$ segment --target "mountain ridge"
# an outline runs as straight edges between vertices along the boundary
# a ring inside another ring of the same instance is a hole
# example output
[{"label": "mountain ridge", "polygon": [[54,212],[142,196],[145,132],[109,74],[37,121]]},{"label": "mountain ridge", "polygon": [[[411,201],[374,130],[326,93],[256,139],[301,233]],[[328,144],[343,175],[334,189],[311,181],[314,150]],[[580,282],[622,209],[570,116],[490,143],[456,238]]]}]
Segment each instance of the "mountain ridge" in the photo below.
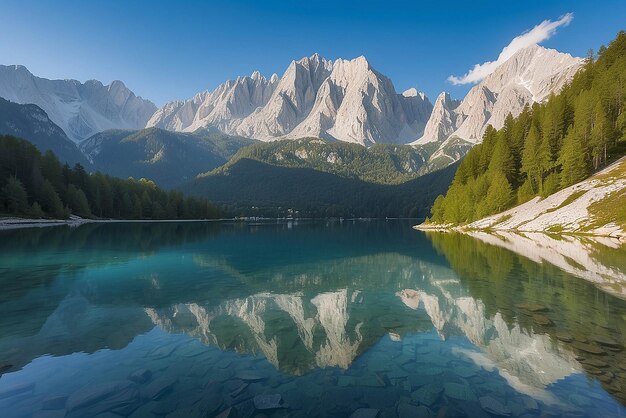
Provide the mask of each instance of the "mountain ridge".
[{"label": "mountain ridge", "polygon": [[70,140],[62,129],[50,119],[45,111],[35,104],[19,104],[0,98],[0,134],[24,138],[37,147],[43,155],[47,151],[52,151],[63,162],[73,166],[76,162],[89,167],[89,162],[80,151],[74,142]]},{"label": "mountain ridge", "polygon": [[252,103],[249,94],[236,93],[231,86],[242,78],[223,83],[213,91],[202,92],[183,102],[170,102],[157,111],[146,126],[156,126],[172,130],[193,131],[200,128],[215,127],[228,133],[265,141],[306,137],[317,137],[369,145],[377,143],[404,143],[422,133],[432,107],[425,94],[410,89],[401,94],[396,92],[391,80],[375,70],[363,55],[351,60],[338,59],[332,62],[316,54],[291,62],[282,77],[274,75],[268,80],[256,71],[249,79],[254,81],[254,87],[264,89],[263,99],[252,102],[257,108],[247,107],[237,118],[226,121],[223,113],[215,120],[211,113],[202,113],[201,108],[213,109],[225,93],[231,107],[242,101]]},{"label": "mountain ridge", "polygon": [[496,129],[503,128],[506,117],[510,114],[514,117],[518,116],[526,106],[544,102],[551,94],[558,93],[573,77],[583,65],[584,60],[573,57],[569,54],[546,48],[533,44],[515,53],[506,61],[498,66],[495,71],[473,87],[461,101],[454,101],[446,97],[444,92],[438,97],[432,114],[427,124],[424,135],[410,144],[418,147],[427,144],[438,143],[439,147],[431,156],[430,163],[434,163],[439,157],[443,161],[438,164],[459,160],[461,155],[451,154],[445,150],[454,143],[466,142],[468,149],[482,141],[485,130],[490,125]]},{"label": "mountain ridge", "polygon": [[144,127],[148,119],[156,110],[156,106],[151,102],[136,95],[125,86],[123,82],[116,80],[105,86],[98,80],[89,80],[84,83],[72,79],[58,80],[51,80],[35,76],[24,65],[0,66],[0,97],[21,104],[35,104],[44,110],[52,121],[63,129],[66,135],[75,142],[85,139],[91,135],[109,129],[125,128],[138,129]]},{"label": "mountain ridge", "polygon": [[277,166],[247,158],[243,158],[223,171],[216,171],[192,181],[181,187],[181,191],[189,195],[206,197],[212,202],[225,208],[225,211],[236,215],[276,217],[278,213],[282,216],[297,215],[303,217],[425,217],[436,196],[449,185],[456,168],[456,164],[435,173],[430,173],[399,184],[381,184],[371,183],[355,178],[350,178],[309,168]]},{"label": "mountain ridge", "polygon": [[140,130],[110,130],[99,133],[83,141],[79,148],[87,157],[95,169],[120,177],[149,178],[162,187],[173,187],[184,183],[194,178],[202,172],[225,164],[228,160],[240,147],[248,145],[253,141],[215,132],[184,133],[168,131],[158,128],[148,128]]}]

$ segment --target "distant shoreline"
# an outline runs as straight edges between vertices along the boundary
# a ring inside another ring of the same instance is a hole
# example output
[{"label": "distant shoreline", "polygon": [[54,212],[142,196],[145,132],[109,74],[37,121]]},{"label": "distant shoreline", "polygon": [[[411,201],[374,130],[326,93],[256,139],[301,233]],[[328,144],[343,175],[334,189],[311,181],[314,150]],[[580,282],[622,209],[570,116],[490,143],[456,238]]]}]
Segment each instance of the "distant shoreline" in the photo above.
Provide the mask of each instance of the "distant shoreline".
[{"label": "distant shoreline", "polygon": [[86,224],[95,223],[181,223],[185,222],[189,223],[202,222],[243,222],[252,225],[258,225],[265,224],[269,221],[276,222],[276,221],[285,222],[327,221],[332,220],[338,222],[361,221],[389,221],[421,219],[419,218],[311,218],[307,217],[303,218],[229,218],[207,219],[95,219],[81,218],[77,216],[72,216],[68,219],[37,219],[13,217],[0,217],[0,231],[5,230],[59,226],[67,226],[74,227]]},{"label": "distant shoreline", "polygon": [[58,226],[69,226],[73,227],[91,223],[160,223],[183,222],[211,222],[230,221],[234,219],[179,219],[162,219],[157,220],[145,219],[88,219],[73,216],[69,219],[35,219],[12,217],[0,218],[0,230],[7,230],[27,228],[36,228]]}]

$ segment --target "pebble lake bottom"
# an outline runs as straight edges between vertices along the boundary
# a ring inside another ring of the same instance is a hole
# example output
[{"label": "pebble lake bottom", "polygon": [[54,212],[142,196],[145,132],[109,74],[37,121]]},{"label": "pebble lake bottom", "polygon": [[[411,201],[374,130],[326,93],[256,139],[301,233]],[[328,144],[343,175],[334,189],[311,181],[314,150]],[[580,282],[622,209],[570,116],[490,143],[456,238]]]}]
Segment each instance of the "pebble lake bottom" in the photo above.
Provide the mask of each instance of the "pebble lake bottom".
[{"label": "pebble lake bottom", "polygon": [[[414,232],[407,222],[220,224],[167,223],[106,224],[0,231],[0,416],[7,417],[351,417],[482,417],[505,416],[534,417],[626,417],[626,301],[555,267],[460,234]],[[626,254],[622,249],[607,249],[594,257],[614,269]]]}]

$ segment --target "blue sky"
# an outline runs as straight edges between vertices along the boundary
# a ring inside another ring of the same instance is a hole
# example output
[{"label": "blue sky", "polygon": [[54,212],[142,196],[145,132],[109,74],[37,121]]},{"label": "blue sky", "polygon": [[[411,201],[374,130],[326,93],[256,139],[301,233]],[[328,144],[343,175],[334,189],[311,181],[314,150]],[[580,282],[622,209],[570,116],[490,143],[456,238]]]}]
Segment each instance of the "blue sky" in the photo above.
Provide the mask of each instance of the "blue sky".
[{"label": "blue sky", "polygon": [[411,87],[425,91],[432,101],[444,89],[456,97],[463,97],[472,84],[454,85],[448,80],[449,75],[463,76],[476,64],[494,60],[512,39],[547,19],[555,21],[567,13],[573,13],[574,19],[541,44],[583,57],[587,50],[609,42],[619,30],[626,29],[626,1],[475,1],[325,1],[173,1],[68,1],[64,0],[44,1],[2,0],[0,4],[0,24],[3,34],[0,44],[0,64],[25,64],[35,75],[50,78],[98,79],[106,83],[119,78],[136,93],[160,105],[169,100],[188,98],[200,90],[211,89],[227,79],[251,73],[257,69],[267,76],[275,72],[281,75],[291,60],[317,53],[330,59],[366,56],[374,68],[391,78],[399,92]]}]

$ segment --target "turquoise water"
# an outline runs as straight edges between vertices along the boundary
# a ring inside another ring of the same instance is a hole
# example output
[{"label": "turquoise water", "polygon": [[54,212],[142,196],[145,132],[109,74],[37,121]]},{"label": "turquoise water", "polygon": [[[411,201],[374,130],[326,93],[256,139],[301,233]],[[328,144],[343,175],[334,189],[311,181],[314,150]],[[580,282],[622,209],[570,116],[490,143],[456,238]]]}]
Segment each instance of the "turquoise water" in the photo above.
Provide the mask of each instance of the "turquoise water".
[{"label": "turquoise water", "polygon": [[[523,416],[626,416],[626,302],[546,263],[538,264],[525,257],[469,237],[448,234],[428,236],[401,222],[273,223],[256,225],[199,223],[124,224],[90,225],[0,232],[0,417],[180,416],[326,416],[487,417],[496,415]],[[605,259],[624,259],[613,249]]]}]

